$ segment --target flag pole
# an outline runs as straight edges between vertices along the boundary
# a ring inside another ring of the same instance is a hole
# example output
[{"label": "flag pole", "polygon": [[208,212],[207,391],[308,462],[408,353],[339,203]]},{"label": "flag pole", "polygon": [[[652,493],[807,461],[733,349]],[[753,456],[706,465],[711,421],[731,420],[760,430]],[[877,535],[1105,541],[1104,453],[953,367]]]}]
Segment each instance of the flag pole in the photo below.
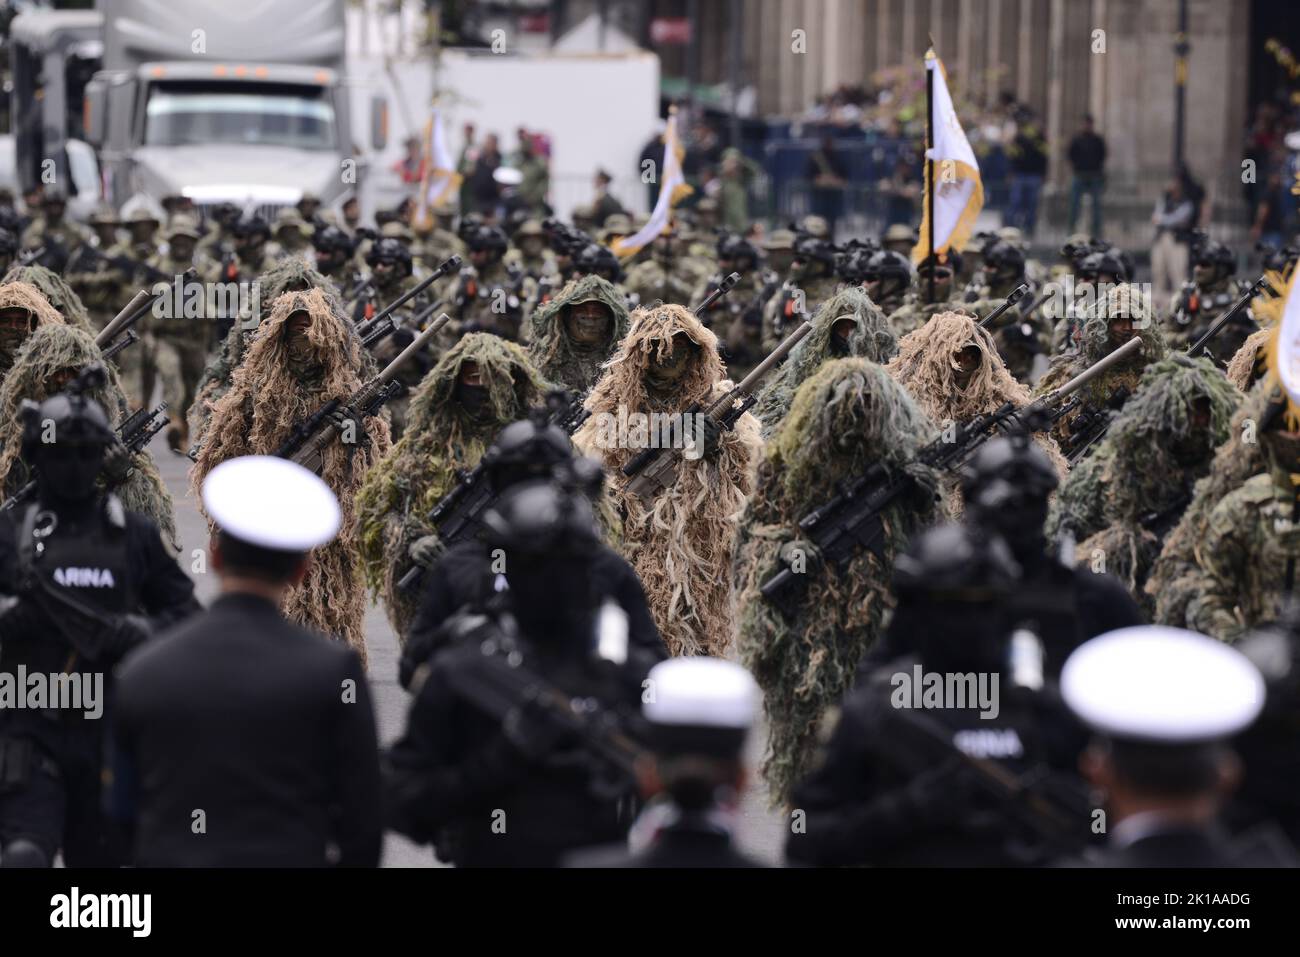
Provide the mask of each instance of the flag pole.
[{"label": "flag pole", "polygon": [[931,261],[928,282],[928,298],[933,303],[935,296],[934,272],[935,264],[934,162],[931,154],[934,149],[933,84],[934,71],[929,62],[931,57],[927,56],[926,69],[927,131],[927,155],[926,164],[928,207],[928,242],[929,256]]}]

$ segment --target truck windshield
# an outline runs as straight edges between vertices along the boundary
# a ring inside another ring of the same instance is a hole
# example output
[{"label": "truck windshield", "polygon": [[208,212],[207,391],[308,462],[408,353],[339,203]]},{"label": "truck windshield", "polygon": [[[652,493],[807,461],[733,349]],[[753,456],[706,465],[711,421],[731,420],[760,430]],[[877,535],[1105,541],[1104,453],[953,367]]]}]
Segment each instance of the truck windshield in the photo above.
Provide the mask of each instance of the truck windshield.
[{"label": "truck windshield", "polygon": [[219,83],[191,83],[151,84],[147,103],[144,142],[146,146],[208,145],[212,144],[284,146],[307,150],[331,150],[337,147],[333,106],[324,87],[290,84]]}]

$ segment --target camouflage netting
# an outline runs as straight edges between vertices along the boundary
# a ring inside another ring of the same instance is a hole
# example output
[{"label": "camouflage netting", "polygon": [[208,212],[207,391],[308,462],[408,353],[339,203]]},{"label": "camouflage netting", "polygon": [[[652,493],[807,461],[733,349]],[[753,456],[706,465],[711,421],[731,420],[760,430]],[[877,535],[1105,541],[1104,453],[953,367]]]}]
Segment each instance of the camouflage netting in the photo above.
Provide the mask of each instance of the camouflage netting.
[{"label": "camouflage netting", "polygon": [[[928,418],[940,428],[951,422],[966,422],[978,415],[993,412],[1009,402],[1021,408],[1031,402],[1030,391],[1010,374],[990,334],[979,326],[976,320],[962,313],[949,311],[935,315],[921,328],[903,337],[899,344],[899,353],[885,366],[890,375],[905,388]],[[980,352],[980,363],[963,389],[958,383],[957,355],[967,346],[974,346]],[[1034,435],[1034,440],[1050,459],[1062,479],[1068,473],[1068,465],[1056,446],[1044,433]],[[954,513],[961,510],[961,500],[957,478],[951,475],[946,483]]]},{"label": "camouflage netting", "polygon": [[[552,301],[534,311],[530,319],[529,356],[544,378],[562,388],[584,394],[599,380],[604,364],[627,332],[629,318],[623,294],[617,287],[597,275],[588,275],[570,281]],[[608,309],[613,318],[612,334],[607,349],[588,352],[576,350],[564,329],[563,312],[566,307],[593,301],[599,302]]]},{"label": "camouflage netting", "polygon": [[[757,419],[746,412],[734,430],[724,433],[717,459],[702,456],[690,462],[679,454],[676,482],[648,503],[626,492],[622,467],[639,451],[625,442],[611,441],[610,423],[623,413],[680,413],[698,401],[706,404],[723,396],[729,388],[717,350],[717,339],[688,309],[670,304],[634,312],[630,330],[585,404],[593,414],[574,437],[575,446],[604,464],[613,501],[625,512],[621,550],[640,576],[658,629],[672,654],[725,654],[732,641],[735,627],[731,573],[738,523],[751,491],[761,446]],[[682,334],[700,349],[675,395],[663,397],[651,393],[644,384],[646,371],[657,356],[671,354],[675,335]]]},{"label": "camouflage netting", "polygon": [[1227,379],[1238,389],[1244,392],[1249,390],[1258,370],[1263,370],[1271,340],[1276,331],[1276,327],[1270,326],[1257,330],[1248,337],[1229,362],[1226,371]]},{"label": "camouflage netting", "polygon": [[[237,320],[227,333],[216,354],[209,361],[196,387],[194,402],[186,414],[191,441],[197,443],[202,439],[214,405],[229,390],[234,371],[242,362],[252,334]],[[343,324],[350,339],[356,339],[354,328],[347,318],[346,309],[332,281],[302,259],[287,256],[265,271],[259,279],[259,306],[262,316],[274,307],[275,301],[286,291],[320,290],[330,310]],[[362,374],[368,374],[371,365],[367,356],[362,354]]]},{"label": "camouflage netting", "polygon": [[[1208,471],[1214,449],[1228,438],[1231,419],[1243,397],[1207,357],[1195,360],[1178,353],[1146,367],[1137,390],[1112,421],[1106,435],[1082,468],[1076,469],[1058,493],[1048,527],[1051,532],[1064,522],[1081,541],[1077,552],[1081,563],[1092,565],[1098,554],[1104,555],[1107,570],[1125,582],[1140,603],[1144,601],[1143,584],[1161,546],[1158,536],[1142,524],[1144,517],[1163,516],[1189,498],[1193,483]],[[1192,418],[1197,400],[1207,402],[1210,418],[1208,429],[1197,429]]]},{"label": "camouflage netting", "polygon": [[[21,488],[30,478],[26,465],[20,458],[21,432],[19,409],[24,399],[40,402],[49,396],[48,383],[57,372],[69,369],[80,370],[102,358],[91,334],[78,328],[58,323],[45,323],[38,327],[18,353],[14,366],[0,388],[0,484],[7,496]],[[174,552],[178,548],[172,500],[148,450],[133,457],[133,468],[124,483],[115,490],[126,509],[144,514],[155,522]],[[127,404],[115,372],[107,366],[108,379],[105,385],[90,392],[90,396],[101,404],[116,427],[126,415]],[[13,286],[0,286],[0,302],[5,291]]]},{"label": "camouflage netting", "polygon": [[[416,610],[418,594],[408,595],[398,590],[395,584],[411,566],[408,550],[413,541],[434,531],[424,523],[429,510],[453,487],[457,470],[476,466],[487,447],[505,425],[525,417],[529,408],[540,404],[547,387],[521,346],[487,333],[470,333],[463,337],[425,377],[412,398],[406,431],[389,453],[370,470],[357,496],[358,539],[367,583],[375,596],[382,596],[388,618],[402,641]],[[462,365],[475,362],[488,393],[488,414],[474,419],[452,396]]]},{"label": "camouflage netting", "polygon": [[1257,433],[1258,425],[1265,413],[1273,388],[1262,381],[1255,386],[1237,410],[1228,429],[1227,439],[1217,450],[1206,475],[1195,484],[1191,501],[1178,524],[1168,536],[1145,584],[1145,593],[1155,604],[1153,621],[1177,627],[1187,627],[1186,611],[1198,588],[1192,577],[1197,570],[1195,548],[1205,539],[1210,514],[1223,498],[1238,488],[1253,476],[1268,471],[1269,465]]},{"label": "camouflage netting", "polygon": [[[192,471],[192,487],[196,496],[206,475],[219,463],[240,455],[273,454],[293,433],[296,426],[332,399],[346,400],[359,386],[360,345],[318,289],[280,297],[251,340],[244,362],[235,370],[230,390],[214,406],[204,446]],[[325,452],[321,476],[338,497],[342,512],[342,529],[332,542],[315,550],[305,580],[287,594],[281,608],[289,619],[346,642],[366,657],[363,627],[365,591],[354,521],[354,499],[367,469],[388,453],[391,444],[388,425],[378,417],[366,421],[369,443],[352,446],[337,440]],[[300,310],[313,317],[306,334],[321,372],[305,382],[290,369],[286,330],[289,317]]]},{"label": "camouflage netting", "polygon": [[834,326],[842,317],[853,320],[854,328],[850,336],[846,355],[862,357],[877,363],[888,362],[897,353],[898,343],[884,315],[860,286],[845,286],[821,306],[813,318],[813,328],[792,351],[759,396],[753,412],[762,424],[764,438],[769,439],[777,431],[788,411],[798,388],[828,360],[837,357],[830,342]]},{"label": "camouflage netting", "polygon": [[[775,803],[781,803],[808,769],[822,716],[849,688],[860,659],[877,639],[892,603],[889,587],[894,556],[905,547],[909,534],[938,518],[937,475],[912,460],[918,447],[936,430],[907,393],[879,366],[863,358],[829,359],[798,389],[790,411],[759,468],[758,487],[745,516],[736,563],[741,612],[740,656],[762,688],[770,733],[763,769]],[[758,591],[765,580],[783,567],[778,557],[783,544],[802,538],[797,521],[835,496],[838,482],[854,478],[879,462],[894,474],[905,472],[919,479],[917,493],[895,502],[884,514],[883,558],[865,550],[843,568],[808,562],[806,586],[793,605],[791,618],[772,606]]]},{"label": "camouflage netting", "polygon": [[80,298],[59,274],[39,265],[19,266],[15,265],[4,275],[3,284],[22,283],[34,287],[63,318],[65,322],[89,333],[93,336],[96,332],[88,313]]}]

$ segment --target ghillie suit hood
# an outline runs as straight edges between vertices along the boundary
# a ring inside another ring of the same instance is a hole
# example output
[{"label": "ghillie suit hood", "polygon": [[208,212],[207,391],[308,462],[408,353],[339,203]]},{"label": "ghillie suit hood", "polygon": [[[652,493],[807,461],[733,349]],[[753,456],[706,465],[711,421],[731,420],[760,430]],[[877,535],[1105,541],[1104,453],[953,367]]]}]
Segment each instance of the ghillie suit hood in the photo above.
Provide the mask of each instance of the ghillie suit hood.
[{"label": "ghillie suit hood", "polygon": [[[374,595],[382,596],[388,617],[401,641],[415,612],[415,597],[400,592],[395,585],[411,566],[407,551],[414,540],[434,531],[424,523],[429,510],[454,487],[457,470],[475,467],[502,427],[525,417],[530,408],[541,404],[547,387],[522,347],[490,333],[469,333],[447,352],[425,377],[412,397],[406,431],[389,453],[370,470],[356,498],[359,545],[367,583]],[[471,417],[453,395],[462,366],[470,360],[477,364],[487,395],[487,407],[482,417]]]},{"label": "ghillie suit hood", "polygon": [[827,361],[838,357],[831,346],[834,325],[842,318],[852,318],[854,327],[847,344],[846,357],[862,357],[876,363],[886,363],[897,353],[898,343],[883,313],[860,286],[845,286],[821,306],[812,320],[813,328],[795,347],[761,393],[753,412],[762,424],[764,439],[770,439],[779,428],[799,387]]},{"label": "ghillie suit hood", "polygon": [[[893,602],[889,588],[894,556],[905,547],[910,533],[938,519],[938,475],[914,461],[915,451],[938,431],[907,393],[882,368],[862,357],[827,360],[797,391],[789,414],[769,445],[758,475],[758,487],[744,519],[736,566],[741,612],[740,656],[763,689],[770,736],[763,768],[774,802],[781,803],[808,769],[822,716],[848,689],[861,658],[875,642]],[[884,515],[883,559],[865,550],[843,568],[808,564],[808,582],[789,619],[759,594],[762,583],[781,568],[780,547],[802,537],[797,521],[835,496],[839,482],[857,477],[879,462],[894,474],[905,472],[917,478],[916,494],[899,499]]]},{"label": "ghillie suit hood", "polygon": [[1258,378],[1263,379],[1266,375],[1267,354],[1276,327],[1268,327],[1257,330],[1248,337],[1229,362],[1226,371],[1226,377],[1236,388],[1244,392],[1249,391],[1258,371],[1263,372]]},{"label": "ghillie suit hood", "polygon": [[1256,385],[1241,403],[1227,430],[1227,438],[1215,453],[1207,474],[1195,484],[1191,501],[1177,525],[1167,537],[1145,585],[1146,596],[1155,606],[1153,621],[1175,627],[1188,627],[1187,611],[1199,588],[1193,577],[1198,571],[1196,550],[1208,533],[1210,514],[1224,498],[1254,476],[1270,470],[1270,461],[1258,434],[1258,425],[1264,419],[1273,390],[1267,382]]},{"label": "ghillie suit hood", "polygon": [[[1215,449],[1228,438],[1231,420],[1243,397],[1209,359],[1177,354],[1148,366],[1136,391],[1112,421],[1104,439],[1081,468],[1075,470],[1056,497],[1048,532],[1066,524],[1081,541],[1077,553],[1081,562],[1091,565],[1099,554],[1105,557],[1107,570],[1119,577],[1142,603],[1142,586],[1159,552],[1163,530],[1171,527],[1170,510],[1181,511],[1190,500],[1193,483],[1208,472]],[[1209,404],[1209,429],[1197,429],[1192,420],[1193,405],[1201,400]],[[1154,529],[1142,522],[1159,515]]]},{"label": "ghillie suit hood", "polygon": [[[899,344],[899,352],[885,367],[891,376],[905,388],[928,418],[941,429],[951,422],[964,423],[976,416],[993,412],[1009,402],[1021,408],[1031,402],[1030,391],[1010,374],[989,332],[979,327],[977,320],[960,312],[950,311],[935,315],[921,328],[903,337]],[[980,353],[979,364],[964,389],[958,385],[955,355],[968,346],[974,346]],[[1048,455],[1062,480],[1068,471],[1068,465],[1053,441],[1041,432],[1033,440]],[[953,510],[960,511],[961,501],[956,475],[946,480]]]},{"label": "ghillie suit hood", "polygon": [[[0,310],[9,309],[21,309],[33,314],[37,322],[37,329],[47,325],[64,325],[65,321],[63,317],[35,287],[25,282],[9,281],[0,285]],[[0,382],[4,381],[9,371],[0,358]],[[21,353],[23,346],[19,346],[16,352],[9,356],[10,366],[17,361],[17,355]]]},{"label": "ghillie suit hood", "polygon": [[[200,441],[207,426],[212,407],[229,389],[234,371],[243,360],[255,329],[245,329],[242,321],[236,321],[227,333],[216,354],[209,360],[195,389],[195,399],[186,415],[192,442]],[[344,325],[351,338],[356,338],[352,324],[346,320],[346,309],[334,283],[304,260],[290,256],[279,261],[259,277],[259,306],[263,316],[274,308],[275,301],[287,291],[320,290],[330,310]],[[371,367],[368,356],[362,355],[363,376]]]},{"label": "ghillie suit hood", "polygon": [[[23,399],[39,402],[50,396],[46,384],[55,373],[70,368],[79,370],[102,359],[100,350],[90,333],[61,323],[44,323],[37,328],[19,352],[15,364],[0,389],[0,486],[7,495],[15,492],[31,478],[20,456],[22,426],[19,411]],[[172,499],[150,454],[146,451],[132,458],[133,469],[122,485],[114,489],[125,508],[144,514],[156,523],[173,550],[178,549]],[[106,364],[108,379],[103,386],[87,393],[102,405],[115,427],[127,415],[127,404],[115,372]]]},{"label": "ghillie suit hood", "polygon": [[[282,295],[255,332],[244,361],[234,372],[231,388],[214,406],[203,448],[192,471],[192,490],[197,494],[206,475],[219,463],[242,455],[273,455],[303,421],[331,399],[345,399],[361,386],[359,345],[319,290]],[[365,593],[354,521],[354,501],[366,470],[388,453],[391,444],[388,426],[380,416],[364,421],[368,439],[350,446],[338,440],[326,449],[321,476],[337,496],[342,512],[342,529],[333,541],[315,551],[305,580],[286,595],[281,607],[288,619],[346,642],[365,658],[363,623]],[[306,333],[318,371],[306,378],[294,373],[289,361],[287,329],[289,317],[302,309],[313,319]]]},{"label": "ghillie suit hood", "polygon": [[[560,387],[579,393],[587,393],[600,377],[604,363],[614,351],[627,331],[629,319],[624,297],[618,288],[599,276],[592,274],[570,281],[553,300],[535,311],[531,316],[528,349],[530,358],[544,378]],[[607,349],[584,352],[576,350],[564,327],[564,310],[569,306],[594,301],[599,302],[607,308],[613,318],[611,337]]]},{"label": "ghillie suit hood", "polygon": [[[648,503],[628,493],[621,469],[639,450],[617,433],[620,414],[684,413],[696,400],[705,404],[724,395],[730,386],[717,350],[717,339],[689,310],[673,304],[633,312],[631,327],[585,405],[593,414],[573,438],[578,449],[602,462],[610,479],[610,496],[624,514],[621,549],[643,582],[655,622],[672,654],[725,654],[734,634],[735,620],[730,576],[739,519],[751,492],[761,445],[758,421],[746,412],[733,430],[723,433],[717,457],[701,456],[691,461],[672,449],[678,463],[676,482]],[[645,374],[656,356],[671,354],[675,335],[685,335],[699,350],[674,395],[658,396],[646,389]]]},{"label": "ghillie suit hood", "polygon": [[94,335],[96,331],[90,319],[89,314],[80,297],[59,274],[39,265],[15,266],[6,273],[3,284],[23,283],[35,288],[62,317],[66,323]]}]

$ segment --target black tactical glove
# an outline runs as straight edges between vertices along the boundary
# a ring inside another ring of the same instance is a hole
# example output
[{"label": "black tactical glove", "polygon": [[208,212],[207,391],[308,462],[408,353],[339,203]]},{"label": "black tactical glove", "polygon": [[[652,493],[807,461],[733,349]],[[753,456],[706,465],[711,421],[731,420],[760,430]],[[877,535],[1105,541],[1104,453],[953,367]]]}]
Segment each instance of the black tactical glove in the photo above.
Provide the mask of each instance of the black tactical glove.
[{"label": "black tactical glove", "polygon": [[437,630],[429,630],[417,634],[411,633],[402,649],[399,661],[399,683],[405,690],[410,691],[417,669],[428,661],[436,647]]},{"label": "black tactical glove", "polygon": [[722,426],[711,418],[706,416],[703,421],[703,453],[706,458],[715,459],[720,451],[724,430]]},{"label": "black tactical glove", "polygon": [[119,486],[126,480],[132,467],[131,456],[124,444],[115,436],[113,442],[108,445],[105,450],[101,472],[106,488],[110,490]]}]

